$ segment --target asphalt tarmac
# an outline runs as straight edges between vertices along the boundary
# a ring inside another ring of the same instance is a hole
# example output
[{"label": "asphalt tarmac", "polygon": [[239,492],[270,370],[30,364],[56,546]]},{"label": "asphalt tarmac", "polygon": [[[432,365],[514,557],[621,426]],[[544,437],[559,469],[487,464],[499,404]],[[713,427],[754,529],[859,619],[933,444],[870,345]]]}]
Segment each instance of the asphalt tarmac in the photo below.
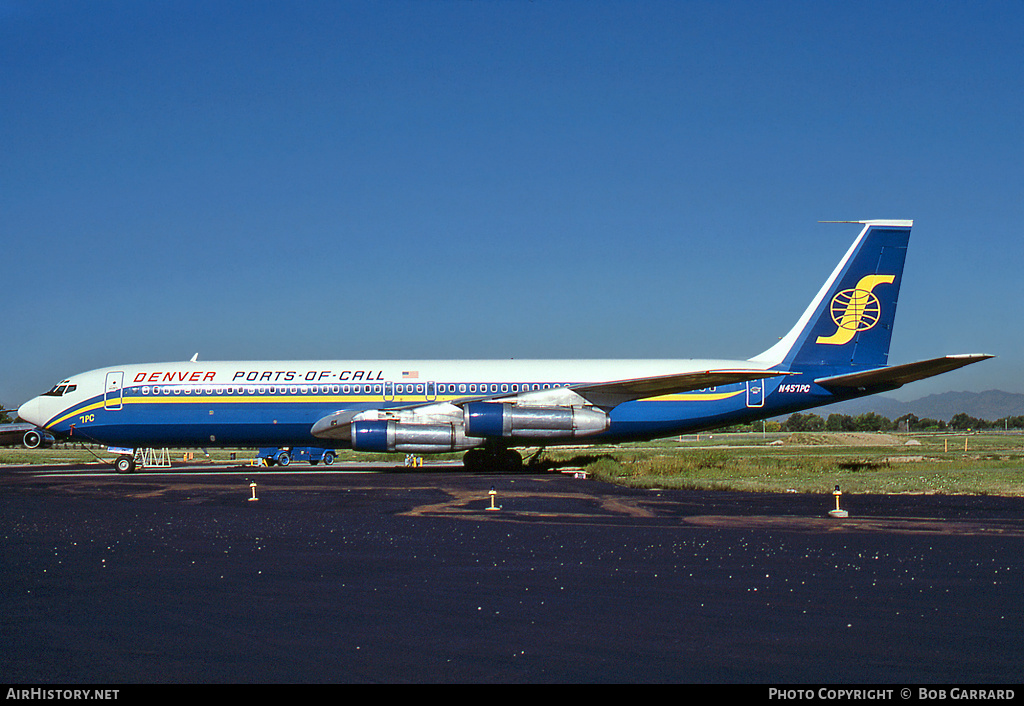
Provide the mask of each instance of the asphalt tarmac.
[{"label": "asphalt tarmac", "polygon": [[212,469],[195,466],[166,473],[120,476],[92,468],[0,467],[0,536],[3,540],[0,681],[19,684],[260,683],[547,683],[1012,684],[1024,677],[1024,498],[924,496],[842,496],[849,519],[829,519],[833,496],[630,490],[559,474],[474,475],[443,468],[350,473],[341,468],[284,474],[252,468]]}]

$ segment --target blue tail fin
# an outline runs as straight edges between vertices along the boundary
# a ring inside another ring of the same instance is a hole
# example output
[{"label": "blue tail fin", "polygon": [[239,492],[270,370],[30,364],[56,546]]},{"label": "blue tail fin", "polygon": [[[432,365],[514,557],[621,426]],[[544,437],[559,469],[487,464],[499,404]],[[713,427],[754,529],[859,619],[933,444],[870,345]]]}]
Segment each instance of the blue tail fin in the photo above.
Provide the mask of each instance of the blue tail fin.
[{"label": "blue tail fin", "polygon": [[814,367],[834,368],[841,371],[878,368],[886,365],[897,301],[912,222],[908,221],[857,221],[865,226],[845,256],[791,331],[777,344],[754,359],[787,369]]}]

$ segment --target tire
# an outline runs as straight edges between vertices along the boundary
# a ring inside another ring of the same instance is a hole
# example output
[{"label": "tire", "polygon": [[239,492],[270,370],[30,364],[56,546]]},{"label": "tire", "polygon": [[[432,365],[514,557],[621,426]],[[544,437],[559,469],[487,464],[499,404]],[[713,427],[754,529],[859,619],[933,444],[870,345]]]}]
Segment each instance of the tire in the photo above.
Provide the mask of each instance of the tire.
[{"label": "tire", "polygon": [[134,458],[129,455],[119,455],[114,464],[116,472],[123,474],[128,474],[133,472],[135,468]]},{"label": "tire", "polygon": [[512,449],[506,449],[502,455],[501,461],[503,469],[510,472],[521,472],[523,469],[523,460],[521,455],[519,452]]},{"label": "tire", "polygon": [[487,460],[487,455],[482,449],[471,449],[466,452],[463,457],[463,464],[466,471],[473,472],[479,472],[483,470]]},{"label": "tire", "polygon": [[284,467],[289,465],[291,461],[291,456],[286,452],[281,452],[277,457],[277,462],[280,466]]},{"label": "tire", "polygon": [[334,464],[335,460],[335,455],[330,452],[325,452],[323,456],[322,461],[325,466],[329,466]]},{"label": "tire", "polygon": [[523,459],[519,452],[512,449],[488,449],[476,448],[466,452],[463,458],[463,463],[465,470],[473,472],[496,472],[500,473],[519,472],[523,470]]}]

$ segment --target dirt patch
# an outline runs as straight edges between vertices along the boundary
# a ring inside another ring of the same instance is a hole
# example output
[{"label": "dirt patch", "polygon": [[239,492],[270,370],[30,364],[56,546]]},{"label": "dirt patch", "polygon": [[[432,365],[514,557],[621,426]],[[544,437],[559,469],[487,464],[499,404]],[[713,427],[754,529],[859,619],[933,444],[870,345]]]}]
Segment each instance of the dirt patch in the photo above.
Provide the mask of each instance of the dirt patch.
[{"label": "dirt patch", "polygon": [[882,433],[864,432],[806,433],[797,432],[789,436],[785,441],[786,445],[828,446],[903,446],[906,442],[902,438],[889,434]]}]

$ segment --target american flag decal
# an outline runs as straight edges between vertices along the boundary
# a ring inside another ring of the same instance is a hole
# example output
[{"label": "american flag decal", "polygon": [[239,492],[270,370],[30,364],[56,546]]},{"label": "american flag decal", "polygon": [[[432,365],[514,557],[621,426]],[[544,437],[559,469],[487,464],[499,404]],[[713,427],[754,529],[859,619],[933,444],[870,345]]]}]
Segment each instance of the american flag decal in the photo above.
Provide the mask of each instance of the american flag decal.
[{"label": "american flag decal", "polygon": [[419,376],[418,371],[402,371],[402,378],[418,378]]}]

